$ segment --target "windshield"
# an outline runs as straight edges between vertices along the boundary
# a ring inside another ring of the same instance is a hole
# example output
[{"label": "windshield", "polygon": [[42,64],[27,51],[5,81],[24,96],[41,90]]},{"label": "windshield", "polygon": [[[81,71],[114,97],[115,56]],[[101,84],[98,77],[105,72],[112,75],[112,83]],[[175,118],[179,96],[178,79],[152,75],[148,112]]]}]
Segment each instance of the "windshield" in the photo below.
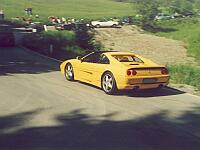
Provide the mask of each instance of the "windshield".
[{"label": "windshield", "polygon": [[113,55],[114,58],[121,62],[132,62],[143,63],[143,61],[137,57],[133,55]]}]

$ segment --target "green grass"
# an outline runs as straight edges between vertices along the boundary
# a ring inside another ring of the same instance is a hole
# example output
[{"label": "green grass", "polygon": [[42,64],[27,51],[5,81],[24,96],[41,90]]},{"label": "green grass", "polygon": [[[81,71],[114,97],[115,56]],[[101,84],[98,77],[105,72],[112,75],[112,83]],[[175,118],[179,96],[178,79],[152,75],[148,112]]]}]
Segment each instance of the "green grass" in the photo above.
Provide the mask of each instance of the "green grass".
[{"label": "green grass", "polygon": [[169,66],[171,77],[171,81],[175,83],[186,84],[194,86],[198,88],[199,91],[200,89],[200,69],[196,67],[188,65],[172,65],[170,66]]},{"label": "green grass", "polygon": [[156,33],[156,35],[163,36],[165,37],[174,39],[183,41],[187,44],[188,54],[189,56],[193,56],[199,63],[200,61],[200,23],[200,18],[191,18],[187,19],[182,19],[178,20],[166,21],[159,23],[160,26],[164,28],[171,28],[176,30],[177,31],[169,32],[160,32]]},{"label": "green grass", "polygon": [[134,11],[131,3],[123,3],[117,2],[110,0],[0,0],[0,9],[3,9],[7,19],[8,18],[19,16],[26,16],[24,9],[28,7],[32,7],[33,8],[33,12],[34,14],[38,14],[42,19],[46,19],[47,17],[52,15],[57,16],[71,18],[86,18],[93,19],[105,17],[120,17],[129,15],[133,15]]},{"label": "green grass", "polygon": [[[196,61],[200,63],[200,22],[199,18],[191,18],[187,19],[182,19],[167,21],[160,22],[159,25],[163,28],[175,29],[175,31],[167,32],[162,32],[154,33],[157,35],[178,40],[180,40],[184,41],[187,45],[187,47],[188,55],[193,57],[197,60]],[[200,67],[188,64],[189,65],[171,65],[169,66],[170,70],[170,74],[171,76],[172,82],[182,84],[186,84],[191,85],[197,87],[200,92]]]}]

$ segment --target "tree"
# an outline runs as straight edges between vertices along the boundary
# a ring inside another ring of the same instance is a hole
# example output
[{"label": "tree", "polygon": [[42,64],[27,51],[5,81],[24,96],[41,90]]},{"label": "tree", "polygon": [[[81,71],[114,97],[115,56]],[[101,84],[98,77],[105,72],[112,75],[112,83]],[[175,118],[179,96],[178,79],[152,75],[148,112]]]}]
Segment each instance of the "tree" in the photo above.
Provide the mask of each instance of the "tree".
[{"label": "tree", "polygon": [[172,11],[175,12],[180,13],[189,12],[193,12],[194,10],[194,4],[193,6],[194,1],[192,0],[171,0],[171,3],[169,7],[171,7]]},{"label": "tree", "polygon": [[156,15],[160,12],[159,8],[161,3],[159,3],[163,0],[133,0],[134,5],[138,14],[142,16],[141,21],[142,21],[142,25],[143,27],[151,25],[151,26],[154,25],[154,19]]}]

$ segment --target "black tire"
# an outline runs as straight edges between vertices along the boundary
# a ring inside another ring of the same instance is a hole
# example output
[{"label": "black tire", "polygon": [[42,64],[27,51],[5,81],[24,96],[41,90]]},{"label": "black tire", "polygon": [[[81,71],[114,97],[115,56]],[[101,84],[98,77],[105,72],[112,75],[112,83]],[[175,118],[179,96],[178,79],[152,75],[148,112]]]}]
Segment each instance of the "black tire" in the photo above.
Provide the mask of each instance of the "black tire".
[{"label": "black tire", "polygon": [[111,72],[107,72],[103,74],[101,81],[101,86],[103,90],[106,94],[112,95],[115,94],[116,90],[117,90],[116,81],[112,73]]},{"label": "black tire", "polygon": [[117,28],[117,25],[115,24],[112,25],[113,28]]},{"label": "black tire", "polygon": [[97,28],[99,28],[102,27],[98,24],[94,26]]},{"label": "black tire", "polygon": [[68,81],[74,81],[74,75],[73,66],[69,63],[67,63],[65,67],[65,76]]}]

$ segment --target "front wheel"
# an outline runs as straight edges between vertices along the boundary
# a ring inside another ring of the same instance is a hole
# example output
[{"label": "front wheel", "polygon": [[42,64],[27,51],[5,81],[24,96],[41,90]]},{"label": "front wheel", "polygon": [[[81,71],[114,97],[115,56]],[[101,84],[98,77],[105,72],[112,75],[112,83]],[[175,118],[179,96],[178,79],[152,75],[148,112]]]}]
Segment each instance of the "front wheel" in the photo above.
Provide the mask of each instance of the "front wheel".
[{"label": "front wheel", "polygon": [[117,89],[116,82],[114,77],[111,72],[107,72],[103,75],[101,83],[103,91],[107,94],[111,95],[115,93]]},{"label": "front wheel", "polygon": [[72,65],[69,63],[68,63],[65,68],[65,76],[67,80],[72,81],[74,80],[74,73]]}]

